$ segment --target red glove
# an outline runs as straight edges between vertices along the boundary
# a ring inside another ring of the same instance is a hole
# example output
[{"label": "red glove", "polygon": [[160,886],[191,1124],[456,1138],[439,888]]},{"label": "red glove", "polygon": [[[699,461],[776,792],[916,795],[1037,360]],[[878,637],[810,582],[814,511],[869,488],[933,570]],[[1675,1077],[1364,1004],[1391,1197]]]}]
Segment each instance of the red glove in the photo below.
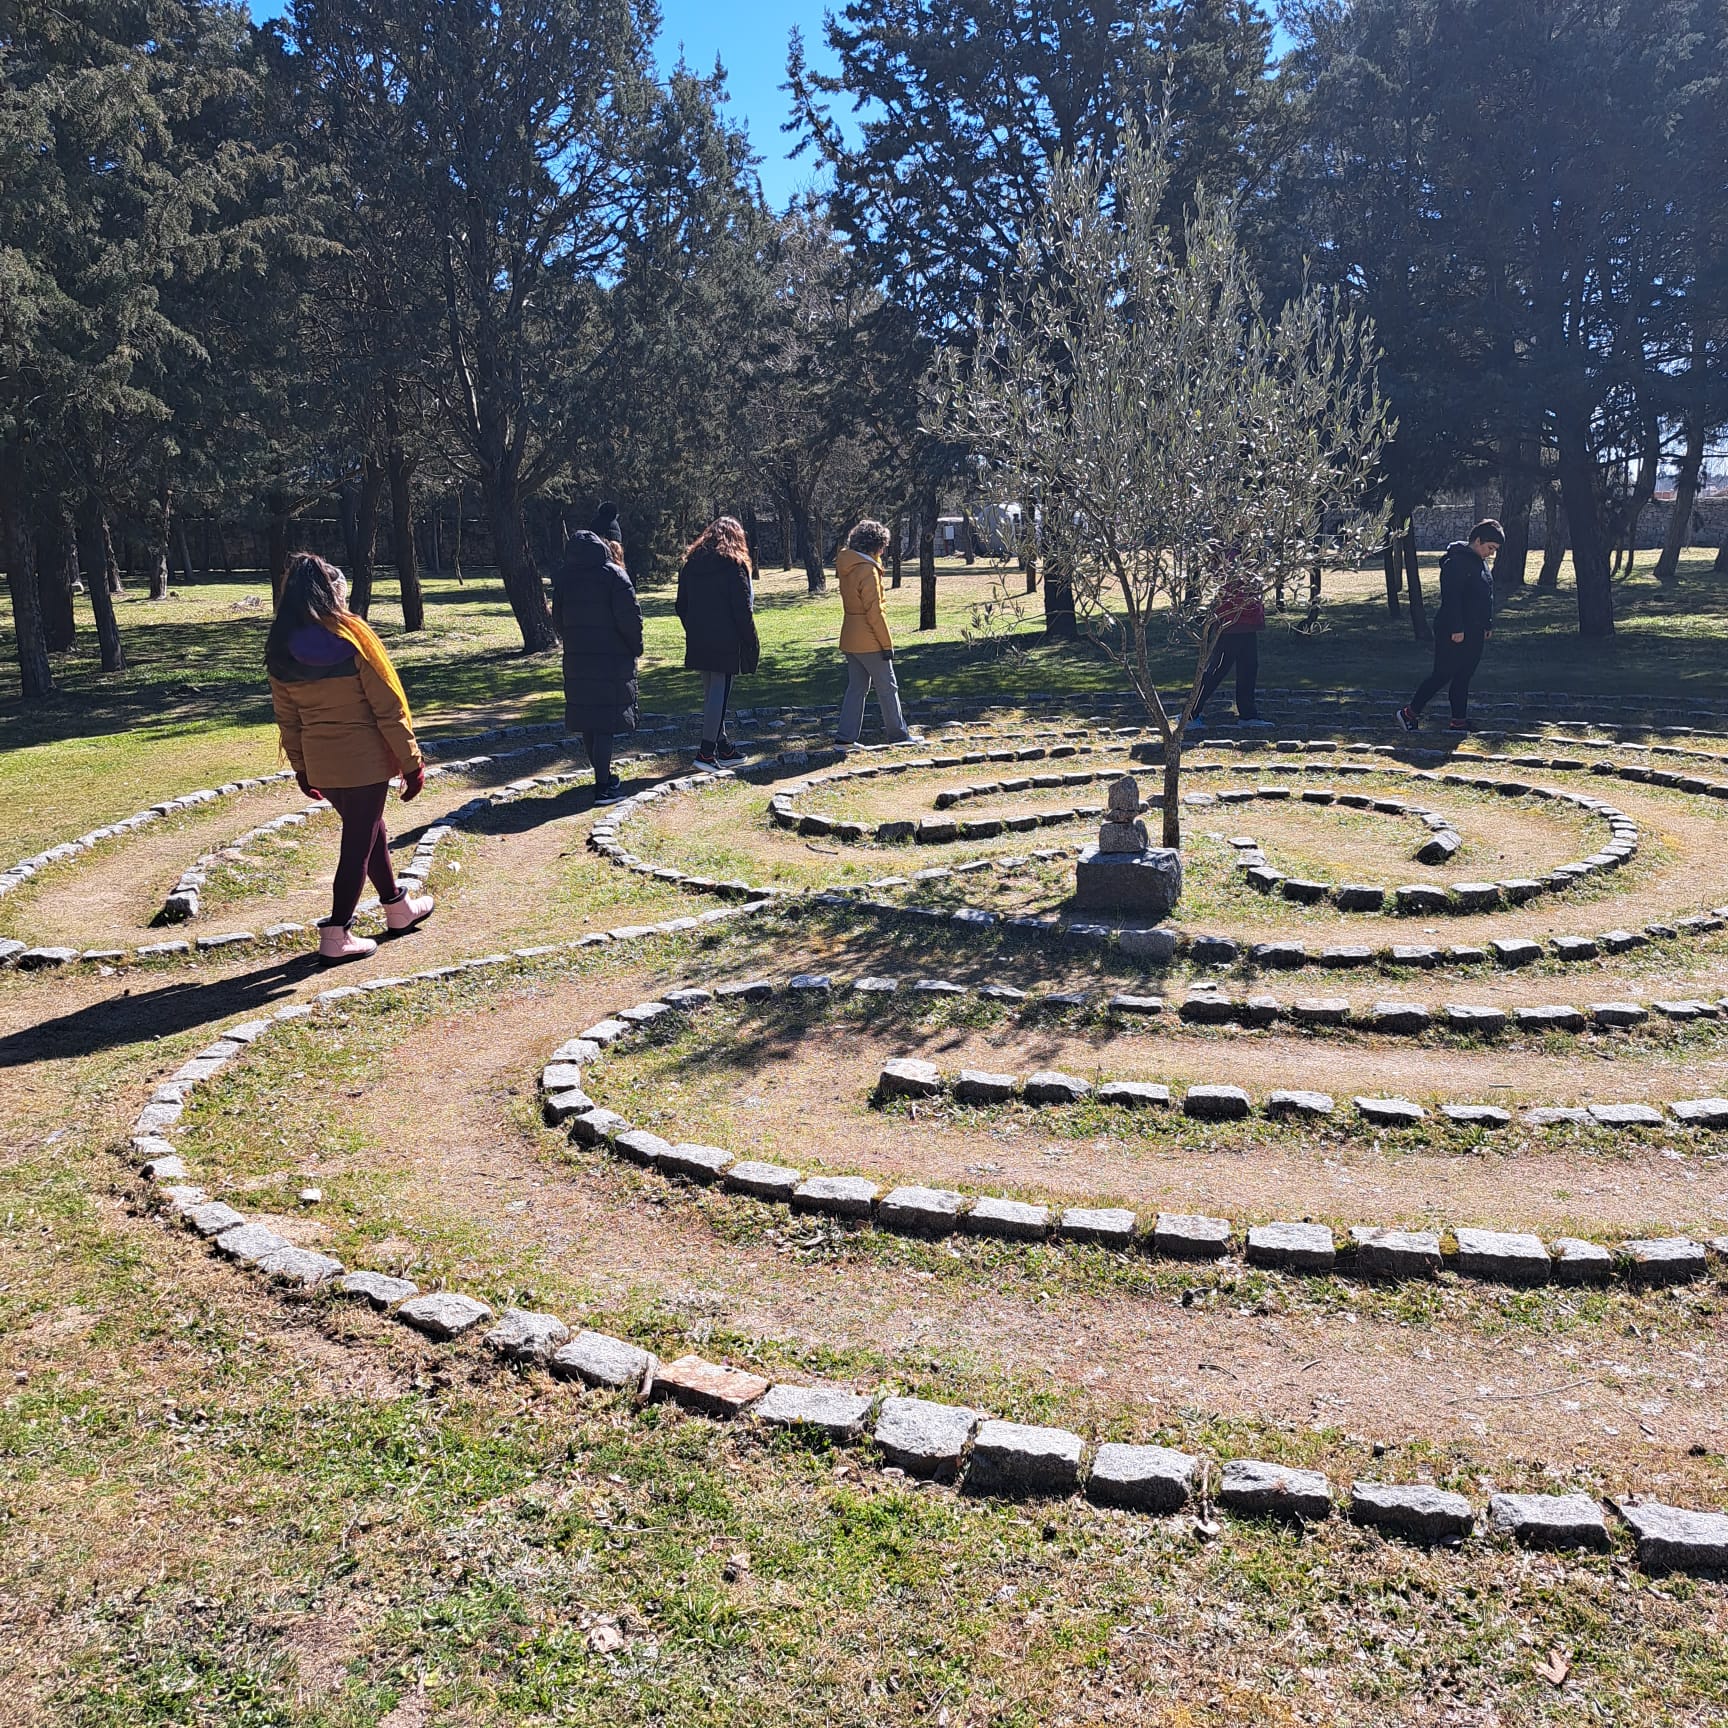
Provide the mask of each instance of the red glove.
[{"label": "red glove", "polygon": [[296,780],[299,788],[303,795],[310,799],[321,799],[322,795],[320,791],[312,787],[304,770],[296,770]]},{"label": "red glove", "polygon": [[405,802],[411,801],[419,795],[424,788],[425,772],[423,766],[416,766],[403,771],[403,788],[402,797]]}]

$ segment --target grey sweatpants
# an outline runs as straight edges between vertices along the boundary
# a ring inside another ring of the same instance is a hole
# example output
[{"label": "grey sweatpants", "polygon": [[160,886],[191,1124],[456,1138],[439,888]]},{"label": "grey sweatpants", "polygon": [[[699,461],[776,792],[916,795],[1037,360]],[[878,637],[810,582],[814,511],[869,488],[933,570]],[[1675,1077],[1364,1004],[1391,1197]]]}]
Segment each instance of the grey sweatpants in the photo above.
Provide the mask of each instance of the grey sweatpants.
[{"label": "grey sweatpants", "polygon": [[732,683],[732,675],[704,670],[701,675],[704,697],[702,740],[704,746],[714,746],[724,734],[725,715]]},{"label": "grey sweatpants", "polygon": [[905,736],[907,730],[901,707],[894,664],[891,657],[880,652],[844,654],[848,667],[848,682],[841,706],[837,735],[840,741],[849,744],[857,743],[861,731],[867,694],[874,687],[880,708],[885,739],[897,740]]}]

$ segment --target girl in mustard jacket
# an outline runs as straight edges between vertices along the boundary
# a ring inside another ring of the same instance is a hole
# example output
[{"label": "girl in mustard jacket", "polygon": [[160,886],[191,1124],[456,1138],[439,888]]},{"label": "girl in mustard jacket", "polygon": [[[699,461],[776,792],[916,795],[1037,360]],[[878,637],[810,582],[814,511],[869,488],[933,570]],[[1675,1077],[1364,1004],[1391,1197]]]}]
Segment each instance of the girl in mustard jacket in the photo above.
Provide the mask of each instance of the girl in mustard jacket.
[{"label": "girl in mustard jacket", "polygon": [[912,736],[903,717],[892,656],[893,645],[883,609],[883,572],[880,560],[889,543],[888,530],[879,522],[865,518],[853,528],[835,563],[844,612],[839,645],[848,665],[848,683],[841,706],[836,743],[845,748],[858,743],[867,695],[875,688],[887,743],[908,742]]},{"label": "girl in mustard jacket", "polygon": [[320,923],[319,955],[328,964],[372,954],[377,943],[350,930],[366,876],[378,892],[390,936],[410,931],[433,912],[431,895],[411,896],[396,884],[383,812],[392,776],[402,775],[404,801],[415,799],[424,785],[424,766],[405,693],[381,642],[366,622],[348,611],[345,578],[338,568],[304,553],[292,561],[266,644],[266,666],[282,745],[304,794],[330,802],[342,820],[341,847],[333,884],[331,917]]}]

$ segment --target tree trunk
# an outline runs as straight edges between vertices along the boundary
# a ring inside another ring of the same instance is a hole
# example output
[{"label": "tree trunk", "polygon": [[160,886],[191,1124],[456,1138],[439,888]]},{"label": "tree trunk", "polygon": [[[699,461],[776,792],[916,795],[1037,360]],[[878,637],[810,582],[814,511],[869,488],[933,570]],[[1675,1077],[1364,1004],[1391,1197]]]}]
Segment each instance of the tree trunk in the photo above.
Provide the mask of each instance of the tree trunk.
[{"label": "tree trunk", "polygon": [[542,583],[528,544],[522,509],[514,474],[503,472],[503,463],[490,467],[482,478],[483,501],[493,537],[494,556],[522,639],[524,654],[543,653],[558,645]]},{"label": "tree trunk", "polygon": [[1565,554],[1566,533],[1557,482],[1550,480],[1542,485],[1542,502],[1544,513],[1544,549],[1536,585],[1539,590],[1553,590],[1557,588],[1559,570]]},{"label": "tree trunk", "polygon": [[220,560],[226,579],[232,581],[235,574],[233,557],[228,538],[222,523],[218,518],[214,525],[216,555]]},{"label": "tree trunk", "polygon": [[775,499],[775,511],[779,540],[780,563],[783,570],[788,572],[794,567],[794,556],[793,537],[790,513],[785,499],[777,495]]},{"label": "tree trunk", "polygon": [[190,587],[194,579],[194,572],[185,524],[184,513],[177,513],[174,520],[173,544],[178,558],[181,579]]},{"label": "tree trunk", "polygon": [[272,591],[273,607],[280,604],[289,561],[289,515],[286,501],[278,495],[272,495],[269,502],[266,555]]},{"label": "tree trunk", "polygon": [[363,618],[368,615],[372,597],[378,511],[385,482],[385,472],[369,454],[363,459],[361,477],[358,487],[345,487],[342,496],[342,521],[345,544],[350,611]]},{"label": "tree trunk", "polygon": [[1394,619],[1399,618],[1402,581],[1400,541],[1395,531],[1389,531],[1383,546],[1383,563],[1386,594],[1389,616]]},{"label": "tree trunk", "polygon": [[807,592],[813,595],[825,592],[826,580],[817,526],[808,507],[801,499],[792,499],[791,504],[792,522],[807,577]]},{"label": "tree trunk", "polygon": [[1567,517],[1577,595],[1580,637],[1602,640],[1615,634],[1610,552],[1597,496],[1597,468],[1589,442],[1587,415],[1570,407],[1556,416],[1560,484]]},{"label": "tree trunk", "polygon": [[1528,451],[1510,438],[1502,442],[1500,519],[1505,532],[1505,538],[1494,560],[1493,575],[1496,590],[1522,588],[1525,584],[1530,535],[1530,521],[1535,485]]},{"label": "tree trunk", "polygon": [[920,602],[918,630],[933,630],[937,627],[935,542],[939,504],[935,487],[926,490],[920,509],[918,553],[919,558]]},{"label": "tree trunk", "polygon": [[1686,442],[1678,470],[1673,503],[1664,544],[1655,568],[1657,582],[1665,585],[1673,582],[1678,574],[1679,557],[1690,541],[1692,515],[1698,490],[1704,450],[1702,417],[1695,414],[1686,421]]},{"label": "tree trunk", "polygon": [[904,532],[905,520],[903,513],[895,516],[891,525],[890,542],[890,558],[891,588],[898,589],[902,586],[903,574]]},{"label": "tree trunk", "polygon": [[825,527],[820,511],[812,511],[807,518],[805,559],[809,594],[820,594],[826,592]]},{"label": "tree trunk", "polygon": [[1415,642],[1428,644],[1433,636],[1427,617],[1421,581],[1418,548],[1412,515],[1406,518],[1406,530],[1401,541],[1406,574],[1406,582]]},{"label": "tree trunk", "polygon": [[404,630],[417,633],[425,626],[424,603],[420,582],[412,512],[411,483],[412,470],[399,441],[392,440],[388,452],[388,475],[391,503],[393,549],[398,575]]},{"label": "tree trunk", "polygon": [[72,585],[72,570],[76,556],[68,525],[59,514],[57,506],[50,505],[48,518],[37,532],[34,559],[45,641],[50,654],[69,652],[76,646],[76,623]]},{"label": "tree trunk", "polygon": [[165,476],[161,483],[150,524],[151,538],[148,548],[149,598],[153,601],[167,600],[169,589],[169,558],[170,536],[173,523],[173,493],[171,484]]},{"label": "tree trunk", "polygon": [[95,620],[102,670],[108,674],[125,670],[125,661],[108,574],[114,558],[107,520],[100,500],[93,496],[85,500],[79,531],[82,565],[89,573],[86,584]]},{"label": "tree trunk", "polygon": [[[1051,552],[1045,556],[1043,578],[1046,637],[1051,640],[1076,640],[1078,635],[1077,613],[1071,572],[1064,559]],[[1055,506],[1059,513],[1064,507],[1058,499]]]},{"label": "tree trunk", "polygon": [[1717,554],[1712,564],[1712,573],[1717,574],[1728,573],[1728,532],[1719,544]]},{"label": "tree trunk", "polygon": [[30,534],[19,512],[13,474],[0,475],[0,550],[5,554],[23,699],[36,700],[49,696],[55,689],[45,634]]},{"label": "tree trunk", "polygon": [[1025,593],[1036,593],[1038,584],[1037,519],[1032,499],[1022,498],[1020,502],[1020,525],[1018,537],[1018,560],[1026,578]]},{"label": "tree trunk", "polygon": [[1162,796],[1161,845],[1171,848],[1179,848],[1181,843],[1180,804],[1180,771],[1182,748],[1182,738],[1179,730],[1165,746],[1162,780]]},{"label": "tree trunk", "polygon": [[452,573],[459,585],[464,585],[461,563],[461,558],[463,531],[463,493],[460,487],[456,495],[453,530],[452,553]]},{"label": "tree trunk", "polygon": [[969,512],[963,510],[961,514],[961,526],[962,548],[964,561],[968,567],[976,564],[977,558],[975,529]]}]

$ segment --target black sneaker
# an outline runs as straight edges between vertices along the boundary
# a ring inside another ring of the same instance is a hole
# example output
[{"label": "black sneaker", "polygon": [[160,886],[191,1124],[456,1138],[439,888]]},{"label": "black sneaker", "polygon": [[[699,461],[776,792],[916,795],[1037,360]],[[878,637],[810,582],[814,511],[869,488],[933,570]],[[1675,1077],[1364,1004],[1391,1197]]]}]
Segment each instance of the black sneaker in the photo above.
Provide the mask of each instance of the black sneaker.
[{"label": "black sneaker", "polygon": [[695,754],[694,765],[697,770],[712,773],[720,771],[720,764],[717,758],[717,753],[714,749],[702,748]]},{"label": "black sneaker", "polygon": [[1408,733],[1417,733],[1420,729],[1420,719],[1407,704],[1398,710],[1396,717],[1403,730]]},{"label": "black sneaker", "polygon": [[715,755],[715,760],[720,763],[729,763],[742,760],[744,753],[738,749],[734,742],[728,739],[723,738],[716,744]]},{"label": "black sneaker", "polygon": [[617,804],[627,796],[622,778],[614,775],[605,786],[596,788],[593,801],[596,806]]},{"label": "black sneaker", "polygon": [[1450,732],[1468,734],[1472,729],[1468,720],[1451,719],[1447,728]]}]

